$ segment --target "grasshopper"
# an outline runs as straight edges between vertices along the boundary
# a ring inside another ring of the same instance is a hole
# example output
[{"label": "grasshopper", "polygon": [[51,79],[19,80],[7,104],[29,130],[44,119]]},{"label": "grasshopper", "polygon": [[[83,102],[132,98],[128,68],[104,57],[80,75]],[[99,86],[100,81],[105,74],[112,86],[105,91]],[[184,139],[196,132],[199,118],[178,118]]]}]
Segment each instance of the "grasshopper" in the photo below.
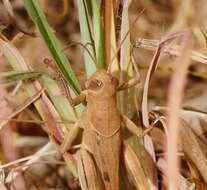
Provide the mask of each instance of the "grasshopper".
[{"label": "grasshopper", "polygon": [[[78,170],[80,182],[82,189],[87,190],[103,189],[106,190],[120,190],[119,179],[120,157],[122,151],[125,158],[133,157],[135,153],[133,151],[123,140],[122,133],[123,126],[126,126],[128,129],[139,137],[141,137],[152,128],[149,128],[142,133],[138,127],[130,120],[125,115],[121,115],[117,107],[116,95],[118,91],[126,89],[135,85],[139,82],[139,77],[135,77],[126,82],[121,85],[119,85],[118,79],[108,72],[104,70],[99,70],[92,75],[85,83],[86,89],[73,101],[75,106],[82,102],[86,101],[87,105],[80,119],[66,136],[66,137],[60,147],[61,153],[64,153],[69,150],[81,127],[83,130],[81,147],[79,151],[78,166]],[[136,174],[132,176],[136,182],[137,175]],[[136,162],[131,164],[136,166]],[[126,162],[126,168],[129,168]]]}]

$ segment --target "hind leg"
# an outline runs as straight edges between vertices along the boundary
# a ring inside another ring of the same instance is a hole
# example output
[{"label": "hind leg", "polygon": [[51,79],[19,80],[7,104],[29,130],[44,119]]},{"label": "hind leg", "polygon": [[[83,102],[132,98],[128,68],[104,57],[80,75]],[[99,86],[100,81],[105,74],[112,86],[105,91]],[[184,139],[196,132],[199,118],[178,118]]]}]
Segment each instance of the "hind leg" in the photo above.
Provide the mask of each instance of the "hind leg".
[{"label": "hind leg", "polygon": [[90,154],[85,149],[81,149],[80,151],[79,149],[78,166],[78,171],[79,179],[82,190],[103,190],[101,181],[95,166],[95,164]]}]

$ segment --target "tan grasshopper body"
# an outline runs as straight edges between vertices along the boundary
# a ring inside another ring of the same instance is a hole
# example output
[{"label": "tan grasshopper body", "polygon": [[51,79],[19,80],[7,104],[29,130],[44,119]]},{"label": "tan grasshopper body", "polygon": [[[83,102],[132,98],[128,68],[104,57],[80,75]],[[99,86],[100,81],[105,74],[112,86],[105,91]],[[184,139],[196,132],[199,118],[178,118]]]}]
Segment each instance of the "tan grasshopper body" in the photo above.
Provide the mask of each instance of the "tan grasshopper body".
[{"label": "tan grasshopper body", "polygon": [[116,101],[116,89],[118,84],[116,79],[104,71],[100,71],[95,73],[86,85],[88,89],[87,90],[86,99],[87,105],[86,109],[83,114],[82,119],[84,129],[83,136],[82,144],[86,146],[86,149],[92,154],[95,161],[97,169],[101,172],[101,178],[107,190],[119,190],[119,165],[121,146],[121,117],[117,108]]},{"label": "tan grasshopper body", "polygon": [[[122,90],[136,84],[138,80],[133,79],[118,87],[118,80],[110,74],[103,70],[101,71],[97,71],[86,83],[86,90],[73,102],[80,103],[86,99],[87,105],[80,119],[68,134],[68,135],[61,146],[61,152],[64,153],[70,148],[75,137],[78,133],[79,127],[83,128],[82,146],[79,152],[80,154],[78,162],[78,170],[81,186],[83,190],[119,190],[119,176],[120,158],[123,144],[124,158],[127,170],[134,175],[133,177],[135,182],[139,181],[137,176],[141,174],[136,173],[136,168],[132,168],[138,164],[137,161],[134,157],[135,154],[131,148],[123,143],[121,132],[122,132],[122,124],[125,124],[129,129],[131,131],[140,137],[141,132],[130,120],[120,114],[117,108],[116,94],[118,90]],[[131,160],[131,164],[133,167],[127,167],[129,164],[127,160]],[[146,189],[146,185],[139,189]]]}]

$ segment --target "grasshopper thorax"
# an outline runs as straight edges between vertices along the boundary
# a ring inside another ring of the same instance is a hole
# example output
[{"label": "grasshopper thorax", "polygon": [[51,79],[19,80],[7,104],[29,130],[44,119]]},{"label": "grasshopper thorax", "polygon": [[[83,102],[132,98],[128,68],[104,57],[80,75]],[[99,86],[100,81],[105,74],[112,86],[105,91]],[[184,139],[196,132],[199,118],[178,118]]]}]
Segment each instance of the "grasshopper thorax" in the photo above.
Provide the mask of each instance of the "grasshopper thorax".
[{"label": "grasshopper thorax", "polygon": [[96,72],[86,81],[85,85],[89,95],[98,97],[98,99],[107,98],[112,96],[116,93],[118,85],[118,79],[110,74],[111,73],[107,73],[105,70],[101,70]]}]

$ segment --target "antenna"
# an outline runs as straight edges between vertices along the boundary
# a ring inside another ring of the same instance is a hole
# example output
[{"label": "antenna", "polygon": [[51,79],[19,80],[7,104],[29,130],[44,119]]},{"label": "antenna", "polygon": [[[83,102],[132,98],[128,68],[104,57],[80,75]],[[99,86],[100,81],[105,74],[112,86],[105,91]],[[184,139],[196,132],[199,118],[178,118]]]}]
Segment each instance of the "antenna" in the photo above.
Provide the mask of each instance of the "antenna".
[{"label": "antenna", "polygon": [[95,63],[96,68],[98,68],[95,58],[93,56],[86,46],[89,44],[90,45],[88,42],[86,45],[85,45],[80,42],[74,42],[70,43],[63,48],[62,50],[64,51],[69,48],[73,46],[78,45],[84,48],[87,52],[93,61],[94,65]]}]

